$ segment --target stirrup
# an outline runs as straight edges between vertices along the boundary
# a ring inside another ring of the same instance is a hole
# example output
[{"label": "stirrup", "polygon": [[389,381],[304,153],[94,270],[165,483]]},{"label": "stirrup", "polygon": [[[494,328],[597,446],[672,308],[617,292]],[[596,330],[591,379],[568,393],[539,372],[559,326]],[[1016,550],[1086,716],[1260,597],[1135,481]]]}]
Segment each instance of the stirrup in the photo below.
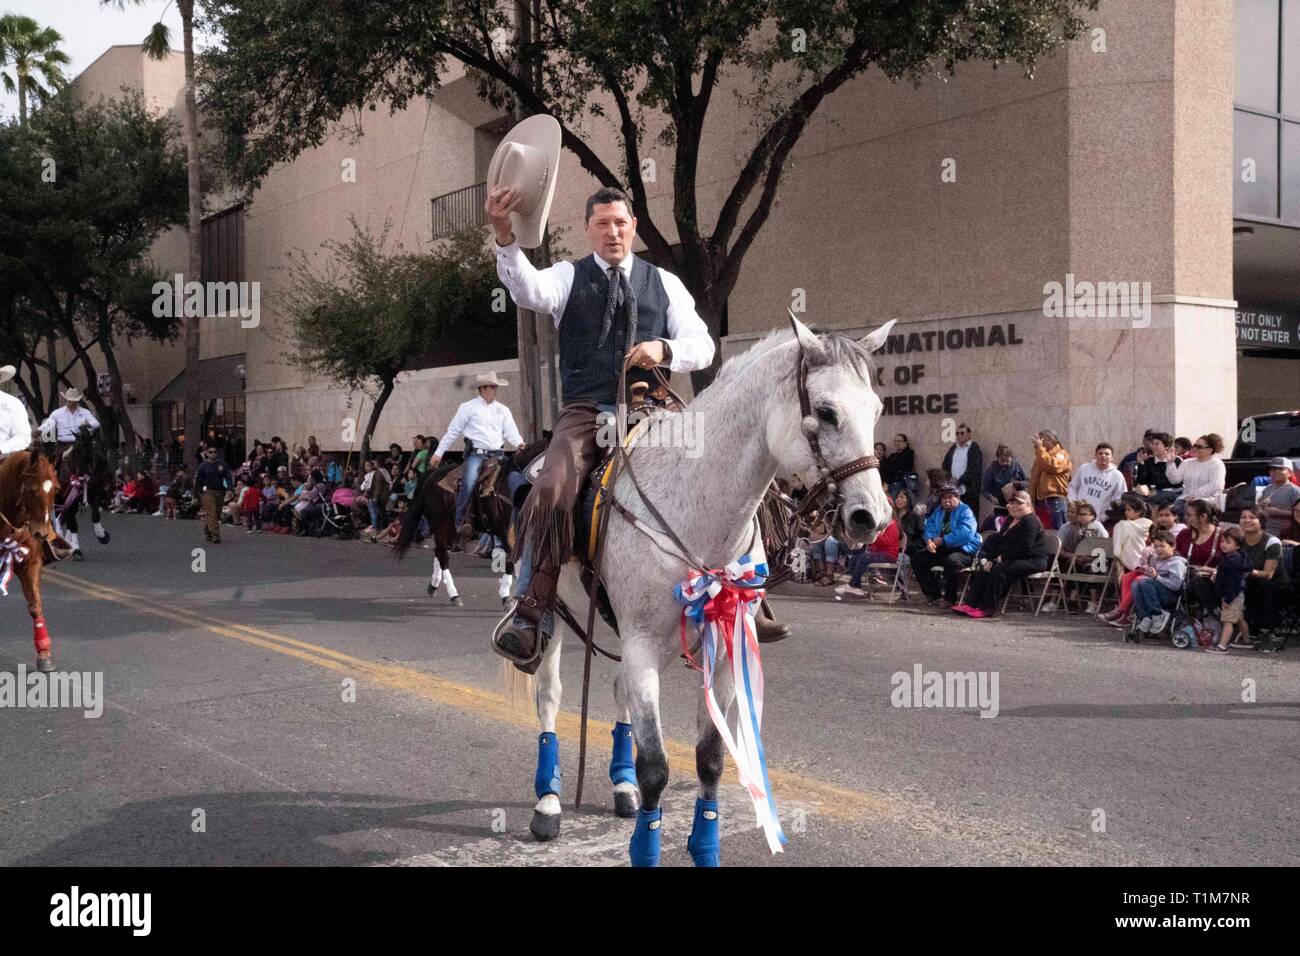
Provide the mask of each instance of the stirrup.
[{"label": "stirrup", "polygon": [[536,624],[537,634],[533,655],[526,659],[512,654],[501,648],[498,642],[501,635],[510,625],[516,614],[518,600],[514,599],[507,606],[506,612],[494,628],[490,642],[493,652],[504,658],[524,673],[533,674],[539,669],[541,659],[549,644],[550,637],[543,633],[540,621]]}]

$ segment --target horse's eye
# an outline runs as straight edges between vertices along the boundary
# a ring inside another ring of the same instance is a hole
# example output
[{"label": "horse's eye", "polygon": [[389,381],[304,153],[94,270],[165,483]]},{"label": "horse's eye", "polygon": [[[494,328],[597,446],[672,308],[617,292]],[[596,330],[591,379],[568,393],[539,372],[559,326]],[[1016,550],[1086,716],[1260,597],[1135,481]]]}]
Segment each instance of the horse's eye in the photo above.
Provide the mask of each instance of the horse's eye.
[{"label": "horse's eye", "polygon": [[821,421],[826,423],[833,427],[837,427],[837,417],[833,408],[824,406],[817,408],[816,412],[817,416]]}]

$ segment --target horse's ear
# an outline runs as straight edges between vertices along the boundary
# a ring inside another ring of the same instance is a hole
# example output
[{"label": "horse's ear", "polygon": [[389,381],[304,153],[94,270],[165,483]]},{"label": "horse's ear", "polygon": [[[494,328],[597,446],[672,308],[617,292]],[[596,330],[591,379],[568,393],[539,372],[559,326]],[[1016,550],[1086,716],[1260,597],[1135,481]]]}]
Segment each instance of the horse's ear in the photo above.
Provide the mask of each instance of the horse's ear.
[{"label": "horse's ear", "polygon": [[874,352],[881,348],[887,339],[889,332],[895,324],[897,320],[891,320],[879,328],[863,337],[861,344],[870,352]]},{"label": "horse's ear", "polygon": [[819,354],[823,351],[823,346],[816,336],[804,323],[799,320],[792,310],[788,310],[793,330],[801,349],[806,355]]}]

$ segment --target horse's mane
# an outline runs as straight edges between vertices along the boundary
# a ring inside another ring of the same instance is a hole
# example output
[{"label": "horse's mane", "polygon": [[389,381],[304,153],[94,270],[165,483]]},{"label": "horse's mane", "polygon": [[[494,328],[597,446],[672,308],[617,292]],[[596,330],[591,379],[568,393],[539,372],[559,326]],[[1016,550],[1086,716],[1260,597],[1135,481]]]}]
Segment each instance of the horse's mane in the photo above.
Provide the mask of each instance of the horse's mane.
[{"label": "horse's mane", "polygon": [[[871,354],[860,341],[844,334],[834,331],[817,334],[818,338],[824,348],[824,355],[809,355],[809,368],[843,365],[849,367],[867,384],[871,383],[874,364]],[[792,341],[795,333],[790,329],[775,329],[744,352],[730,358],[724,363],[715,379],[715,383],[726,382],[742,374],[763,360],[768,354]],[[792,362],[775,372],[777,381],[792,379],[795,373],[795,366]]]}]

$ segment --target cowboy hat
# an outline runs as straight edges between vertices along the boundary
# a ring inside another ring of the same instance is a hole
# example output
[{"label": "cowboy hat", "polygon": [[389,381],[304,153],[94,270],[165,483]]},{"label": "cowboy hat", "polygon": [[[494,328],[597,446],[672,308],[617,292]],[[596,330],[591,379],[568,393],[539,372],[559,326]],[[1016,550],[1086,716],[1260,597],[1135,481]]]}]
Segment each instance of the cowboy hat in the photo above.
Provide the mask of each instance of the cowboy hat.
[{"label": "cowboy hat", "polygon": [[67,401],[72,402],[80,402],[84,399],[82,393],[73,386],[62,393],[62,397]]},{"label": "cowboy hat", "polygon": [[16,374],[16,368],[12,365],[0,366],[0,383],[6,382],[14,378]]},{"label": "cowboy hat", "polygon": [[494,370],[493,372],[481,373],[477,374],[474,383],[470,386],[476,389],[481,387],[490,386],[504,387],[509,385],[508,380],[498,378]]},{"label": "cowboy hat", "polygon": [[540,114],[529,117],[511,129],[498,146],[489,165],[486,187],[489,192],[497,186],[508,186],[519,190],[522,198],[518,206],[510,215],[514,233],[521,247],[530,249],[540,246],[555,188],[561,145],[561,129],[557,119],[548,115]]}]

